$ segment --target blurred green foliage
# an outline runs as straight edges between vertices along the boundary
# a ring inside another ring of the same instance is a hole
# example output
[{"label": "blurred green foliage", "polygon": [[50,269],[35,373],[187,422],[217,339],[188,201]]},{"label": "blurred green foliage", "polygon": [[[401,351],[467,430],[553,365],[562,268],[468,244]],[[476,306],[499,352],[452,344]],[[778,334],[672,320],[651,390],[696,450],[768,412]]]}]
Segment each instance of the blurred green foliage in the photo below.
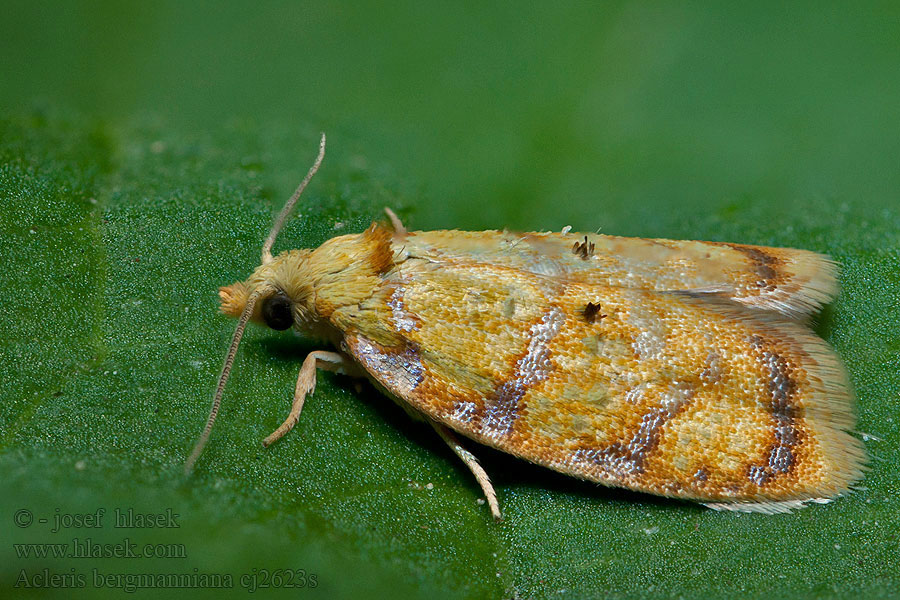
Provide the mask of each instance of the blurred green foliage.
[{"label": "blurred green foliage", "polygon": [[[237,578],[256,569],[303,569],[318,576],[316,589],[257,591],[279,597],[299,592],[328,597],[890,597],[900,591],[900,435],[897,431],[900,384],[900,160],[900,11],[893,5],[667,3],[501,4],[175,3],[127,4],[86,0],[66,4],[6,2],[0,28],[0,255],[4,260],[0,390],[0,512],[2,593],[26,597],[71,597],[72,590],[11,588],[23,572],[87,573],[83,597],[120,597],[122,590],[94,587],[93,573],[231,573]],[[191,479],[181,476],[181,463],[199,433],[233,323],[217,314],[216,287],[245,277],[255,266],[271,218],[309,166],[320,129],[329,132],[329,157],[275,248],[312,247],[338,233],[360,231],[388,204],[413,228],[581,229],[628,235],[721,240],[807,248],[831,254],[844,265],[842,296],[820,316],[817,328],[845,359],[856,394],[872,468],[854,495],[782,517],[720,514],[692,505],[588,485],[477,447],[499,491],[507,520],[494,525],[471,477],[437,438],[372,389],[324,372],[294,432],[267,451],[258,444],[285,416],[299,363],[312,346],[291,336],[253,329],[246,335],[211,443]],[[22,559],[11,543],[69,542],[75,537],[101,543],[184,543],[185,558]],[[93,513],[99,508],[179,513],[179,529],[125,530],[112,528],[50,530],[56,513]],[[24,507],[51,523],[16,528],[12,515]]]}]

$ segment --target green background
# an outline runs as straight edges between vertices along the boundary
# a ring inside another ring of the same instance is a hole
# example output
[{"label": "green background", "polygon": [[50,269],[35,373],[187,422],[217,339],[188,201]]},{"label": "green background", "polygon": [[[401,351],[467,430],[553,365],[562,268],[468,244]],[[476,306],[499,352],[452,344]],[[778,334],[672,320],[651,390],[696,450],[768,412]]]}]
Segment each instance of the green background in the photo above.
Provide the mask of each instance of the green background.
[{"label": "green background", "polygon": [[[22,573],[84,574],[86,587],[74,595],[123,597],[122,589],[96,588],[92,573],[232,573],[238,597],[240,575],[258,569],[302,569],[316,576],[317,588],[259,590],[255,596],[441,598],[891,597],[900,594],[900,433],[900,210],[900,12],[895,3],[722,5],[718,3],[367,3],[5,2],[0,21],[0,250],[3,262],[0,337],[0,595],[70,597],[72,590],[12,588]],[[216,288],[249,275],[273,216],[311,164],[320,130],[329,133],[328,157],[275,248],[314,247],[335,234],[362,230],[388,204],[413,228],[574,230],[802,247],[830,254],[843,264],[842,296],[819,317],[816,328],[844,357],[856,395],[871,468],[856,492],[831,504],[780,516],[722,514],[684,503],[585,484],[476,447],[497,488],[506,519],[493,524],[472,477],[434,434],[368,387],[324,372],[294,432],[267,451],[258,442],[284,419],[300,362],[312,346],[285,333],[247,331],[209,448],[190,479],[181,476],[181,465],[202,427],[233,322],[217,314]],[[184,544],[185,558],[40,559],[19,557],[12,543],[68,543],[75,537],[99,543]],[[176,512],[179,529],[115,529],[111,513],[116,507],[145,513]],[[107,509],[103,528],[51,530],[55,514],[92,513]],[[17,528],[13,515],[23,508],[50,522]],[[187,596],[192,590],[150,591],[138,596]]]}]

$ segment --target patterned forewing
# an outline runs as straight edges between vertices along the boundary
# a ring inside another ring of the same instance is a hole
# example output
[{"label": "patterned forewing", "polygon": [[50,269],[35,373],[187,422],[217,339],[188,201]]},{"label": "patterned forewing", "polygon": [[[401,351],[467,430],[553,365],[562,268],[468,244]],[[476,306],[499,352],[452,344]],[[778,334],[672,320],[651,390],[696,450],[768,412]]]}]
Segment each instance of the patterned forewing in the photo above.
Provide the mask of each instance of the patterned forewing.
[{"label": "patterned forewing", "polygon": [[409,259],[394,268],[375,297],[336,316],[348,350],[381,386],[412,408],[470,438],[541,465],[593,481],[652,493],[711,501],[769,502],[834,496],[858,478],[863,455],[859,442],[844,432],[854,424],[843,373],[828,346],[801,327],[780,317],[752,311],[732,302],[690,295],[571,282],[506,267]]},{"label": "patterned forewing", "polygon": [[432,231],[410,233],[404,241],[405,252],[410,256],[447,263],[466,264],[476,261],[480,263],[505,266],[575,282],[660,291],[694,291],[707,294],[718,294],[755,309],[776,312],[800,321],[833,298],[837,291],[837,267],[828,257],[805,250],[712,242],[635,238],[579,233],[539,233]]}]

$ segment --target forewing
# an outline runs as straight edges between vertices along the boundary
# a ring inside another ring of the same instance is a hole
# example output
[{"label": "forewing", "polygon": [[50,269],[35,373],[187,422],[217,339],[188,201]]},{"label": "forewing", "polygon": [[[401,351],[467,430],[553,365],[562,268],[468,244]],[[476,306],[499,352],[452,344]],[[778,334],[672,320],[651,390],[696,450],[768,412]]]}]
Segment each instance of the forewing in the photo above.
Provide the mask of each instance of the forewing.
[{"label": "forewing", "polygon": [[410,233],[404,241],[404,250],[408,256],[448,264],[465,264],[474,260],[486,264],[510,267],[574,282],[659,291],[682,291],[726,297],[755,309],[777,312],[796,320],[803,320],[837,294],[837,265],[827,257],[805,250],[707,242],[633,238],[577,233],[537,233],[433,231]]},{"label": "forewing", "polygon": [[406,405],[470,438],[541,465],[588,480],[653,493],[712,502],[762,503],[763,509],[788,501],[833,497],[859,478],[864,452],[860,442],[845,432],[855,423],[843,371],[829,347],[798,324],[727,301],[684,294],[614,287],[545,277],[500,266],[409,259],[396,264],[373,299],[335,313],[331,320],[345,332],[344,346],[379,384]]}]

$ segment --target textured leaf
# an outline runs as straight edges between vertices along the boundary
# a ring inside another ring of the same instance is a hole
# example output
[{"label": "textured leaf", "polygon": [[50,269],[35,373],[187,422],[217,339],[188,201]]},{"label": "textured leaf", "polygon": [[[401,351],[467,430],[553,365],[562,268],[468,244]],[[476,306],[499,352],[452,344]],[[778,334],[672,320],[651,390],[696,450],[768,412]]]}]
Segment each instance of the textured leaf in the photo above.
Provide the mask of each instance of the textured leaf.
[{"label": "textured leaf", "polygon": [[[497,7],[474,19],[460,8],[429,16],[414,6],[346,15],[330,6],[297,10],[275,4],[248,15],[234,7],[158,5],[125,15],[100,2],[50,16],[38,8],[17,7],[1,30],[5,64],[0,66],[0,255],[3,261],[0,357],[0,533],[0,583],[7,595],[69,597],[71,590],[22,588],[21,574],[84,574],[84,597],[120,597],[125,579],[96,579],[104,574],[228,573],[239,591],[242,575],[287,568],[317,575],[315,590],[261,590],[282,597],[301,592],[329,597],[890,597],[900,589],[900,432],[900,247],[897,35],[874,16],[791,13],[684,12],[675,6],[652,14],[636,8],[550,10],[520,16],[518,7]],[[843,264],[841,298],[818,317],[817,329],[843,357],[855,389],[871,468],[858,491],[831,504],[779,516],[722,514],[690,504],[597,487],[473,446],[496,485],[506,519],[493,524],[470,475],[438,438],[370,387],[324,372],[295,430],[267,451],[259,444],[285,417],[298,368],[312,344],[287,334],[248,329],[208,450],[189,479],[181,467],[203,424],[234,321],[217,314],[216,288],[249,274],[274,214],[310,165],[322,123],[329,126],[329,157],[275,248],[314,247],[335,234],[360,231],[388,205],[416,228],[594,229],[616,234],[717,240],[805,248],[830,254]],[[13,544],[73,541],[183,544],[184,558],[23,558]],[[114,528],[114,509],[177,513],[178,528]],[[105,508],[103,527],[51,529],[57,514],[94,513]],[[14,517],[22,508],[49,522],[17,527]]]}]

